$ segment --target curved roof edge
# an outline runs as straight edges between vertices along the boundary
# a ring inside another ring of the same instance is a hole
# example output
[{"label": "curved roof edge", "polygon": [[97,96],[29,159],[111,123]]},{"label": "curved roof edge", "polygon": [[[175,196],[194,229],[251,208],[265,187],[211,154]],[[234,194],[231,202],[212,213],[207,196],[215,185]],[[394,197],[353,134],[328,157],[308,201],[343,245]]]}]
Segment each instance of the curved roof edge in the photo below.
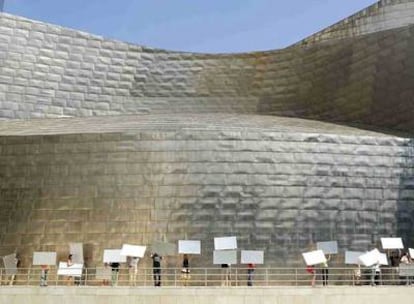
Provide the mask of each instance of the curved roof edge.
[{"label": "curved roof edge", "polygon": [[338,39],[349,38],[372,33],[406,26],[414,23],[414,0],[381,0],[336,23],[313,34],[290,46],[306,45],[334,39]]}]

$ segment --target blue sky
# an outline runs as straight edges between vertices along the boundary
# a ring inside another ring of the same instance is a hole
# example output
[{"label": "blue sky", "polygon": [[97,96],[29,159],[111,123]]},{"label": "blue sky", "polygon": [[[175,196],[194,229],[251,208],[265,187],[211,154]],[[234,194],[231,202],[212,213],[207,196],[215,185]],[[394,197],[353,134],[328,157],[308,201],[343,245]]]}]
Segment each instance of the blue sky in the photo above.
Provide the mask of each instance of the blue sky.
[{"label": "blue sky", "polygon": [[5,0],[4,11],[9,13],[64,26],[120,40],[148,46],[172,50],[219,53],[224,52],[241,52],[282,48],[298,41],[378,1],[376,0]]}]

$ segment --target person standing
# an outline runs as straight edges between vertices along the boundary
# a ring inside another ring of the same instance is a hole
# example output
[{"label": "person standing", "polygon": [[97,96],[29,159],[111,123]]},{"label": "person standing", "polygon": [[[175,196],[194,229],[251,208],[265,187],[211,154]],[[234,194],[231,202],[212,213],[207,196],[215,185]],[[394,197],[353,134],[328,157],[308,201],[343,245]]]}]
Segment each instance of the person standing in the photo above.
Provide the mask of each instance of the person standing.
[{"label": "person standing", "polygon": [[104,277],[102,281],[102,286],[109,286],[109,281],[108,277],[105,277],[109,271],[108,263],[104,263]]},{"label": "person standing", "polygon": [[153,261],[153,272],[154,286],[159,287],[161,286],[161,263],[162,257],[156,253],[152,253],[151,257]]},{"label": "person standing", "polygon": [[[69,254],[67,260],[67,267],[70,267],[74,265],[72,258],[72,254]],[[68,276],[67,279],[67,284],[68,286],[73,285],[73,278],[72,276]]]},{"label": "person standing", "polygon": [[20,260],[18,254],[15,254],[14,261],[16,269],[15,268],[16,273],[15,271],[10,277],[9,285],[11,286],[14,285],[15,280],[16,278],[17,272],[19,270],[17,270],[20,264]]},{"label": "person standing", "polygon": [[[411,261],[407,252],[404,252],[400,260],[400,263],[404,265],[410,265],[411,263]],[[411,285],[411,277],[409,276],[407,276],[405,277],[406,281],[406,285]]]},{"label": "person standing", "polygon": [[330,260],[331,256],[329,254],[325,262],[323,263],[322,264],[322,274],[323,286],[327,286],[328,284],[328,276],[329,274],[328,263]]},{"label": "person standing", "polygon": [[253,274],[255,270],[255,264],[249,263],[247,266],[247,272],[248,276],[247,281],[247,286],[253,286]]},{"label": "person standing", "polygon": [[47,279],[48,275],[49,267],[48,265],[41,265],[41,269],[40,284],[41,287],[46,287],[47,285]]},{"label": "person standing", "polygon": [[222,286],[231,286],[230,268],[230,265],[228,264],[221,264],[222,272]]},{"label": "person standing", "polygon": [[111,264],[110,262],[111,272],[111,280],[112,286],[117,286],[118,284],[118,278],[120,263],[116,262],[112,262]]},{"label": "person standing", "polygon": [[375,264],[371,266],[371,286],[378,285],[379,285],[379,280],[381,271],[379,262]]},{"label": "person standing", "polygon": [[128,259],[129,277],[129,282],[131,286],[136,286],[136,279],[138,270],[138,266],[139,258],[130,256]]},{"label": "person standing", "polygon": [[311,284],[312,287],[314,287],[316,282],[316,270],[314,266],[312,265],[308,265],[306,268],[306,272],[307,272],[312,275]]},{"label": "person standing", "polygon": [[188,285],[188,282],[190,278],[189,260],[188,255],[184,253],[183,258],[181,273],[182,272],[183,285],[186,286]]}]

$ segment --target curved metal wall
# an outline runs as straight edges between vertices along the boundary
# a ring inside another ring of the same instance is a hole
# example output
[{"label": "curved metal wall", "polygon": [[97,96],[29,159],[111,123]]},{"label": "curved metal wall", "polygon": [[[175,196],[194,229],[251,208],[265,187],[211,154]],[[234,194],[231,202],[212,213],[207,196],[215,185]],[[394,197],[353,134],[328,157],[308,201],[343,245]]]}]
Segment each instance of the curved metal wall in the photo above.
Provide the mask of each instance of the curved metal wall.
[{"label": "curved metal wall", "polygon": [[[410,25],[346,39],[335,39],[306,46],[292,47],[277,51],[241,54],[220,55],[181,53],[151,49],[104,39],[91,35],[9,15],[3,13],[0,17],[0,49],[2,63],[0,67],[0,118],[21,118],[162,113],[254,113],[306,118],[355,125],[370,128],[413,133],[414,127],[411,117],[414,107],[412,100],[414,95],[413,58],[414,27]],[[407,14],[412,11],[411,6],[406,8]]]},{"label": "curved metal wall", "polygon": [[[347,135],[269,131],[252,128],[178,128],[171,122],[166,130],[143,130],[87,134],[6,136],[1,137],[1,196],[2,218],[0,248],[4,254],[18,249],[28,266],[33,250],[56,250],[64,260],[69,242],[84,242],[89,265],[100,265],[104,248],[118,248],[124,243],[151,245],[155,241],[176,241],[180,239],[201,239],[204,255],[193,259],[193,267],[212,265],[213,237],[236,234],[241,249],[264,249],[267,266],[302,265],[300,253],[308,250],[318,241],[338,239],[341,253],[333,263],[341,264],[344,250],[366,250],[379,245],[379,237],[401,235],[407,245],[412,243],[414,201],[412,155],[413,147],[409,139],[353,133]],[[176,266],[174,257],[167,262],[171,266]]]},{"label": "curved metal wall", "polygon": [[[266,116],[277,115],[361,125],[367,128],[413,133],[413,29],[411,25],[361,36],[268,52],[220,55],[178,53],[139,47],[5,14],[0,14],[0,117],[6,121],[0,123],[0,254],[7,254],[17,249],[28,266],[33,250],[56,250],[62,258],[67,252],[67,242],[84,242],[89,265],[100,264],[103,248],[117,248],[124,242],[150,244],[154,241],[193,238],[203,240],[203,255],[194,261],[194,265],[211,265],[212,237],[231,234],[238,235],[240,248],[265,250],[267,265],[293,265],[301,262],[300,252],[310,249],[315,241],[337,239],[342,249],[365,250],[377,245],[381,236],[401,235],[408,245],[413,243],[413,141],[349,128],[328,125],[318,128],[293,119]],[[14,118],[41,118],[78,115],[83,122],[75,129],[76,119],[51,120],[37,119],[15,122],[8,120]],[[216,116],[220,112],[229,114],[218,123]],[[124,117],[119,114],[148,114]],[[176,266],[174,259],[168,259],[172,266]],[[34,128],[38,128],[38,133],[29,133]]]}]

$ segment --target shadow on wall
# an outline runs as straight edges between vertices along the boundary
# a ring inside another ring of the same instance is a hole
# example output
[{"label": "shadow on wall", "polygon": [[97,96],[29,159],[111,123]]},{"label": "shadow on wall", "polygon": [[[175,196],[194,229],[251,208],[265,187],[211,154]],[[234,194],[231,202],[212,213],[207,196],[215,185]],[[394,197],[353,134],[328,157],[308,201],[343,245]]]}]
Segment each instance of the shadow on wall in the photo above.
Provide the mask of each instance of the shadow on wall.
[{"label": "shadow on wall", "polygon": [[397,210],[396,218],[397,222],[397,235],[403,238],[405,248],[414,247],[414,138],[407,141],[406,153],[403,161],[401,165],[402,169],[398,193]]}]

